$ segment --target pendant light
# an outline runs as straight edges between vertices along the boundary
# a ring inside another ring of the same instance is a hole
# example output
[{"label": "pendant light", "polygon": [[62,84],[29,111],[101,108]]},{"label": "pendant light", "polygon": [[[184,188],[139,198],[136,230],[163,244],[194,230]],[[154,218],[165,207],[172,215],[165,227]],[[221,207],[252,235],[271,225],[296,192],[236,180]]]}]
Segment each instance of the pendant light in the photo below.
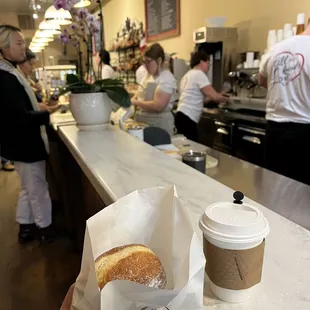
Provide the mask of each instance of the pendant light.
[{"label": "pendant light", "polygon": [[29,48],[31,51],[36,50],[42,50],[47,46],[43,46],[33,45],[31,44],[29,47]]},{"label": "pendant light", "polygon": [[46,47],[42,46],[44,47],[36,46],[32,46],[32,45],[28,48],[33,52],[37,51],[41,51]]},{"label": "pendant light", "polygon": [[58,10],[52,5],[46,10],[45,15],[45,21],[48,23],[56,24],[61,25],[68,25],[72,23],[72,17],[69,11],[62,9],[62,8]]},{"label": "pendant light", "polygon": [[54,35],[62,34],[61,33],[61,28],[59,24],[53,23],[49,23],[45,21],[42,21],[39,25],[39,30],[41,31],[45,31]]},{"label": "pendant light", "polygon": [[53,38],[40,38],[34,37],[32,40],[32,42],[37,43],[45,43],[49,44],[48,43],[53,41],[55,39]]},{"label": "pendant light", "polygon": [[76,8],[83,8],[87,7],[91,5],[91,1],[87,0],[82,0],[73,6]]},{"label": "pendant light", "polygon": [[50,39],[51,42],[52,40],[53,42],[54,38],[53,34],[52,34],[48,32],[37,30],[34,36],[36,38]]},{"label": "pendant light", "polygon": [[37,47],[44,47],[48,45],[48,43],[41,43],[35,42],[31,42],[30,46]]}]

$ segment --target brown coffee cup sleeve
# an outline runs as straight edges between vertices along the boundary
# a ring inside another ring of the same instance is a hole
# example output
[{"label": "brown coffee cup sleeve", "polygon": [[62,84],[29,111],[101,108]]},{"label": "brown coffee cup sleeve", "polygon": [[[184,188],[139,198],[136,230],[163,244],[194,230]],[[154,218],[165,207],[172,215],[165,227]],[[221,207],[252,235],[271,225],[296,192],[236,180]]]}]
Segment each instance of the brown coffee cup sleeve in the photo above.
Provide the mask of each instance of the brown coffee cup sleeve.
[{"label": "brown coffee cup sleeve", "polygon": [[247,289],[261,282],[262,270],[264,254],[265,240],[259,245],[253,248],[245,250],[231,250],[219,248],[207,241],[204,236],[203,245],[204,251],[206,258],[206,271],[211,281],[216,285],[222,288],[237,290]]}]

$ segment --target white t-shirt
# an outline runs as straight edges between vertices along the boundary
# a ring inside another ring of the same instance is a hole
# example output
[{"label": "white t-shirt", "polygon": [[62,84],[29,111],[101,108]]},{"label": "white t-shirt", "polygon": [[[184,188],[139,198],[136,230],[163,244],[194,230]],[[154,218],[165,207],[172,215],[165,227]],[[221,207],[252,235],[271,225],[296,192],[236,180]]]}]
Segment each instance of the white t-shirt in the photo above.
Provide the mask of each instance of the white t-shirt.
[{"label": "white t-shirt", "polygon": [[102,67],[102,79],[114,79],[115,77],[115,73],[114,69],[110,66],[105,64]]},{"label": "white t-shirt", "polygon": [[142,65],[137,69],[136,74],[136,82],[139,84],[141,84],[144,79],[148,74],[147,70],[144,65]]},{"label": "white t-shirt", "polygon": [[176,98],[176,92],[177,88],[176,81],[173,74],[168,70],[162,70],[159,75],[154,78],[154,77],[148,74],[145,76],[142,82],[142,87],[139,87],[138,96],[139,100],[150,100],[150,98],[146,98],[146,95],[150,95],[145,93],[148,89],[148,85],[149,83],[153,84],[155,83],[156,88],[150,87],[149,88],[149,89],[153,89],[153,97],[155,93],[155,91],[159,90],[166,93],[171,94],[170,100],[168,105],[164,111],[171,111],[175,102]]},{"label": "white t-shirt", "polygon": [[201,89],[211,84],[206,74],[202,71],[198,69],[192,69],[187,72],[180,82],[180,97],[177,111],[179,111],[186,115],[192,120],[197,123],[199,122],[203,109],[204,95]]},{"label": "white t-shirt", "polygon": [[299,35],[285,40],[275,45],[271,51],[264,57],[260,69],[260,74],[267,78],[268,88],[266,114],[266,119],[278,122],[310,123],[310,36]]}]

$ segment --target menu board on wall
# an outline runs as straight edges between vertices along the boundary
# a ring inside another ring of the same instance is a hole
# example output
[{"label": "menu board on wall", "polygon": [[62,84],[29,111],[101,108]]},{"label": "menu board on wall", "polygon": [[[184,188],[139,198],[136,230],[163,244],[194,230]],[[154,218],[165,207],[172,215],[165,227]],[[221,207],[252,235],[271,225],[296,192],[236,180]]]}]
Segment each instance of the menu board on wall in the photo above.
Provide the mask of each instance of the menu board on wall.
[{"label": "menu board on wall", "polygon": [[180,35],[180,0],[145,0],[146,38],[148,42],[160,40]]}]

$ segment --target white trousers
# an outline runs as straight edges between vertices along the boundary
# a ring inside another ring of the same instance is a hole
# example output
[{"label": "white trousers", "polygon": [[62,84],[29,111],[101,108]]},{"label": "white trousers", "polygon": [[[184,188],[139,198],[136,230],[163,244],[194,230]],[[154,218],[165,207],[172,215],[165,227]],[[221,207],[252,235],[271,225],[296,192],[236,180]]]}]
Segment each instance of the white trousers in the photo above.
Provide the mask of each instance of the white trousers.
[{"label": "white trousers", "polygon": [[39,228],[44,228],[52,224],[52,206],[48,188],[48,184],[46,180],[45,160],[39,162],[31,163],[15,162],[15,167],[21,179],[21,183],[22,189],[19,196],[16,219],[19,224],[31,224],[35,223]]}]

